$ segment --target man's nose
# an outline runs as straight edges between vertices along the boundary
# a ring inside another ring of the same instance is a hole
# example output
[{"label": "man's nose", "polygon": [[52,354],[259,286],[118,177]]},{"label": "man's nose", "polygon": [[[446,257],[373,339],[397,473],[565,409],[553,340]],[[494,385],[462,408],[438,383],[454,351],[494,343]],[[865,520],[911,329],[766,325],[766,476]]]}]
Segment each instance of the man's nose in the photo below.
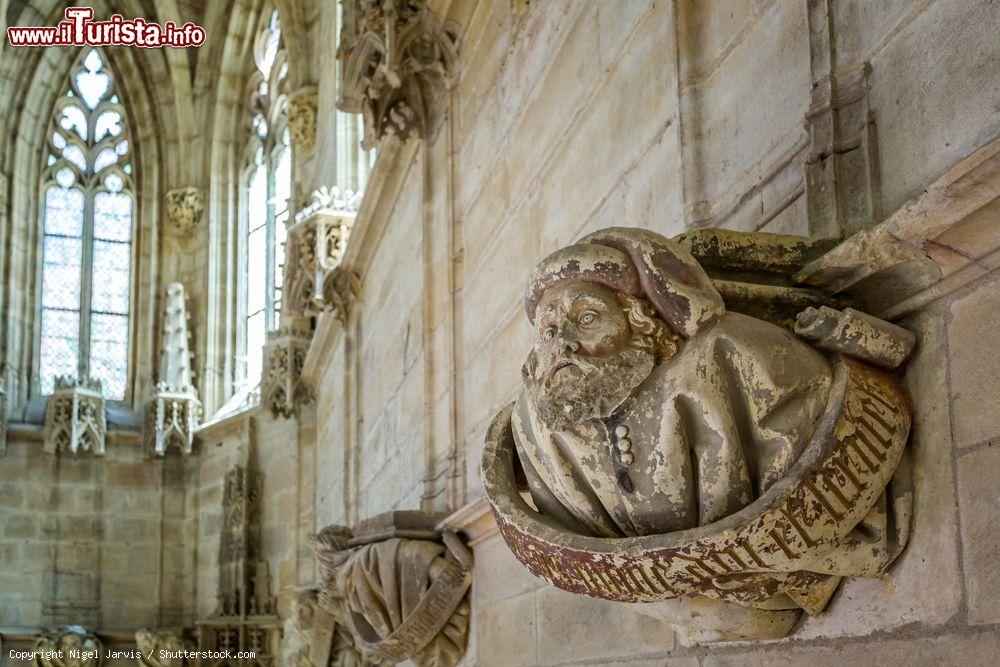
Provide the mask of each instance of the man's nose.
[{"label": "man's nose", "polygon": [[577,331],[571,324],[567,322],[562,325],[559,329],[557,344],[561,350],[568,350],[576,353],[579,349],[579,345]]}]

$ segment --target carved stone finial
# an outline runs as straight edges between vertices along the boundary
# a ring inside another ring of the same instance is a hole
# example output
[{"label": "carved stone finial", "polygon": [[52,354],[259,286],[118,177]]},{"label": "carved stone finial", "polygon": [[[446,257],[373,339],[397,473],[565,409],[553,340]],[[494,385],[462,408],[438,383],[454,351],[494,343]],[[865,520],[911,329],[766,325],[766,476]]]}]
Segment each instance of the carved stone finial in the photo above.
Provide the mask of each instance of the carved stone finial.
[{"label": "carved stone finial", "polygon": [[[427,667],[454,667],[466,651],[470,611],[467,595],[472,579],[472,553],[455,534],[435,528],[441,517],[421,512],[395,511],[374,517],[350,530],[342,526],[329,526],[309,540],[321,572],[321,585],[312,605],[310,664],[395,664],[409,660]],[[400,611],[390,617],[381,612],[386,608]]]},{"label": "carved stone finial", "polygon": [[68,377],[58,377],[55,382],[54,390],[47,400],[45,418],[44,441],[44,451],[51,453],[68,450],[74,454],[83,451],[89,451],[98,456],[104,456],[107,430],[105,406],[100,380],[85,380],[81,381]]},{"label": "carved stone finial", "polygon": [[149,405],[147,431],[151,449],[154,455],[163,456],[170,445],[175,445],[185,454],[191,454],[195,429],[201,416],[201,405],[192,381],[191,359],[184,287],[179,283],[173,283],[168,287],[164,306],[161,339],[161,350],[159,376],[155,394]]},{"label": "carved stone finial", "polygon": [[289,286],[288,313],[294,316],[306,317],[314,316],[325,310],[333,310],[340,321],[346,321],[348,311],[359,291],[356,277],[341,265],[356,215],[357,207],[361,199],[362,193],[323,188],[313,194],[315,201],[296,216],[296,223],[289,229],[287,282]]},{"label": "carved stone finial", "polygon": [[193,233],[201,223],[205,205],[204,191],[194,187],[186,187],[168,191],[165,196],[167,220],[173,230],[180,235],[185,236]]},{"label": "carved stone finial", "polygon": [[292,417],[301,407],[313,401],[313,392],[307,381],[301,376],[311,339],[310,332],[290,326],[283,326],[276,331],[268,333],[264,349],[264,366],[261,384],[261,404],[267,407],[275,417]]},{"label": "carved stone finial", "polygon": [[36,663],[41,667],[66,667],[70,665],[81,667],[98,667],[103,661],[105,653],[99,637],[80,626],[70,625],[51,628],[39,637],[34,646]]},{"label": "carved stone finial", "polygon": [[314,148],[317,137],[317,117],[318,109],[317,88],[313,86],[308,86],[298,90],[291,94],[287,107],[286,112],[292,146],[298,155],[306,154]]},{"label": "carved stone finial", "polygon": [[337,107],[346,112],[363,114],[365,126],[363,147],[372,150],[386,134],[395,134],[404,138],[432,133],[438,122],[438,100],[454,83],[454,64],[456,60],[456,39],[427,13],[427,0],[345,0],[338,56],[343,73]]},{"label": "carved stone finial", "polygon": [[[501,532],[515,556],[534,574],[565,590],[625,603],[657,603],[658,614],[700,641],[778,637],[792,629],[801,609],[810,615],[822,612],[843,576],[879,576],[901,552],[908,538],[912,488],[905,450],[911,418],[907,395],[891,372],[904,361],[913,343],[912,334],[850,307],[842,311],[827,295],[795,286],[790,279],[816,250],[804,239],[708,230],[673,240],[643,229],[613,228],[594,233],[546,258],[535,270],[523,300],[537,338],[524,367],[522,393],[491,424],[483,457],[484,487]],[[521,499],[512,462],[524,471],[536,510]],[[605,452],[598,456],[578,457],[573,452]]]}]

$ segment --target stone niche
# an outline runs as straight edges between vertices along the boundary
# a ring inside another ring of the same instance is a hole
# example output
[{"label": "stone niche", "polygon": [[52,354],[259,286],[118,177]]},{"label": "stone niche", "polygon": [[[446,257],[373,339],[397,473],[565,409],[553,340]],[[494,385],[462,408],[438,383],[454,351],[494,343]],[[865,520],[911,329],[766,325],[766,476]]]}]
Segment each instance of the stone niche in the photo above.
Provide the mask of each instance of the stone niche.
[{"label": "stone niche", "polygon": [[467,647],[470,616],[469,590],[472,579],[473,562],[471,551],[455,533],[440,525],[441,515],[415,511],[393,511],[362,522],[350,529],[332,524],[312,537],[310,543],[319,565],[320,581],[317,588],[300,592],[295,601],[293,615],[285,629],[285,665],[387,665],[410,660],[415,664],[428,667],[454,667],[462,658]]},{"label": "stone niche", "polygon": [[843,577],[880,577],[904,549],[909,535],[912,486],[907,444],[911,420],[910,402],[896,375],[916,342],[913,333],[866,313],[853,298],[803,285],[801,276],[834,244],[797,237],[704,230],[669,239],[646,229],[613,228],[595,232],[545,258],[529,279],[523,302],[536,339],[522,370],[523,388],[517,400],[499,413],[489,428],[482,466],[484,486],[502,536],[516,558],[535,575],[566,591],[622,603],[671,623],[688,643],[784,637],[804,613],[815,616],[824,610]]}]

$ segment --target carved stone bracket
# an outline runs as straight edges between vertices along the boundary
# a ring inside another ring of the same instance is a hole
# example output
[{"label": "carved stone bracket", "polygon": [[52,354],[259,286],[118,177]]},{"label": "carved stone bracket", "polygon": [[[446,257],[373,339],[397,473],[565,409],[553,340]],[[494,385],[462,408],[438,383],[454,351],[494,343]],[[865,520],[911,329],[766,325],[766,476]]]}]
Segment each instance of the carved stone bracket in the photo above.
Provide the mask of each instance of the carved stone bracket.
[{"label": "carved stone bracket", "polygon": [[76,454],[81,451],[89,451],[98,456],[103,456],[105,449],[107,427],[105,405],[100,382],[95,380],[78,381],[67,377],[56,378],[54,392],[49,396],[46,407],[44,438],[44,450],[50,454],[64,449]]},{"label": "carved stone bracket", "polygon": [[36,664],[42,667],[66,667],[70,665],[82,667],[98,667],[103,661],[105,653],[102,643],[98,637],[81,626],[71,625],[51,628],[39,637],[35,644]]},{"label": "carved stone bracket", "polygon": [[341,266],[362,193],[347,192],[342,194],[338,189],[328,190],[324,188],[314,194],[315,202],[296,216],[296,222],[289,230],[289,313],[294,316],[307,317],[314,316],[325,310],[333,310],[342,321],[346,321],[347,313],[358,291],[357,278]]},{"label": "carved stone bracket", "polygon": [[189,336],[184,287],[179,283],[173,283],[168,287],[164,309],[161,337],[161,350],[159,376],[156,393],[148,405],[147,435],[153,455],[163,456],[170,445],[175,445],[185,454],[191,454],[195,429],[201,416],[201,405],[193,385],[189,347]]},{"label": "carved stone bracket", "polygon": [[[399,511],[382,514],[352,528],[329,526],[309,540],[319,564],[322,581],[317,595],[303,597],[301,603],[312,605],[309,628],[298,628],[311,634],[309,664],[393,664],[409,660],[427,667],[451,667],[459,662],[466,651],[470,610],[467,595],[472,579],[472,552],[452,531],[435,529],[442,516],[417,511]],[[384,615],[382,609],[399,609],[398,617]]]},{"label": "carved stone bracket", "polygon": [[318,107],[317,88],[313,86],[307,86],[296,91],[290,95],[286,111],[292,146],[298,155],[302,155],[312,151],[315,145],[317,136],[317,119]]},{"label": "carved stone bracket", "polygon": [[311,339],[310,332],[288,326],[269,333],[264,348],[264,370],[261,386],[261,404],[269,409],[274,416],[291,417],[302,406],[312,401],[313,393],[308,383],[301,375]]},{"label": "carved stone bracket", "polygon": [[427,0],[345,0],[343,10],[343,24],[338,55],[343,74],[337,107],[346,112],[363,114],[365,127],[363,147],[372,150],[386,134],[394,134],[402,138],[431,135],[439,122],[438,100],[453,85],[456,59],[456,37],[442,26],[427,10]]},{"label": "carved stone bracket", "polygon": [[168,191],[165,196],[165,201],[167,220],[173,230],[183,236],[189,235],[195,231],[201,222],[205,206],[205,195],[204,191],[194,187],[186,187]]}]

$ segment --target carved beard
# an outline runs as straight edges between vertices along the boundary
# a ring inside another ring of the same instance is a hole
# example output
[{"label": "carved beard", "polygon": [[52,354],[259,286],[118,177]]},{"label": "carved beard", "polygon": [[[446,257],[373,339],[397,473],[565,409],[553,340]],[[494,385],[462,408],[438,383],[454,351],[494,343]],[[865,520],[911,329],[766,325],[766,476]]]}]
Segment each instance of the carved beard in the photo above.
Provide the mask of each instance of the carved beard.
[{"label": "carved beard", "polygon": [[[553,431],[565,431],[586,420],[608,417],[651,372],[655,364],[655,357],[652,351],[635,341],[619,353],[606,357],[588,357],[567,351],[544,368],[536,365],[534,373],[529,371],[529,395],[544,426]],[[551,372],[565,361],[577,365],[556,373]]]}]

